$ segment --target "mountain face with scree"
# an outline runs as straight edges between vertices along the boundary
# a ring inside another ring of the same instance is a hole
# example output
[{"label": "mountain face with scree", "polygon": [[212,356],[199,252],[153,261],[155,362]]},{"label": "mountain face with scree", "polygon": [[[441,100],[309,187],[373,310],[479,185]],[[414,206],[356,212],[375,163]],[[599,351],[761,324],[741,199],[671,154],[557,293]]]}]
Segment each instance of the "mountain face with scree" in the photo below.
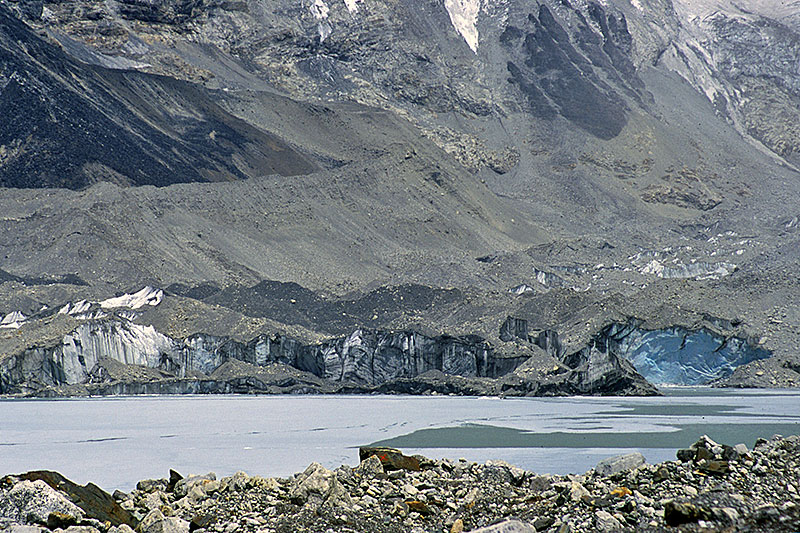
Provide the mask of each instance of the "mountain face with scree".
[{"label": "mountain face with scree", "polygon": [[476,0],[240,0],[5,1],[0,8],[0,220],[0,374],[4,393],[37,394],[137,391],[261,390],[283,383],[322,391],[380,387],[403,392],[440,391],[495,394],[645,393],[650,382],[709,382],[739,386],[796,386],[800,380],[798,288],[798,171],[800,88],[800,8],[763,0],[480,1]]}]

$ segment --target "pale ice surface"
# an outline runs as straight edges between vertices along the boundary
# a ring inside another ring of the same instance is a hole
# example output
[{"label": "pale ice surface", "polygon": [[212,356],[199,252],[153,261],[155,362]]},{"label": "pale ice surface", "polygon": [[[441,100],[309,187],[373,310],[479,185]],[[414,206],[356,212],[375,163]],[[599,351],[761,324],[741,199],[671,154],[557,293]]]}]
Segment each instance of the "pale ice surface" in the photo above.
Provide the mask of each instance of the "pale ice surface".
[{"label": "pale ice surface", "polygon": [[0,328],[11,329],[18,329],[26,321],[27,317],[22,313],[18,311],[14,311],[4,316],[0,322]]},{"label": "pale ice surface", "polygon": [[800,405],[800,393],[772,391],[723,392],[690,388],[673,390],[669,396],[649,398],[504,398],[377,396],[204,396],[45,400],[0,400],[0,475],[38,469],[55,469],[78,483],[95,482],[107,490],[130,490],[139,479],[166,477],[171,467],[185,474],[213,471],[222,477],[243,469],[252,475],[289,476],[316,460],[331,469],[341,464],[358,464],[358,446],[414,434],[420,430],[480,427],[484,438],[510,431],[528,435],[559,435],[565,432],[580,440],[577,446],[511,447],[499,437],[488,445],[477,447],[474,442],[416,448],[404,447],[404,451],[434,457],[464,458],[475,462],[498,458],[539,473],[583,473],[605,457],[640,450],[651,463],[675,458],[675,448],[660,448],[633,439],[623,447],[611,447],[605,437],[620,432],[634,432],[641,435],[678,431],[687,424],[729,424],[735,441],[738,429],[756,423],[765,436],[796,427]]},{"label": "pale ice surface", "polygon": [[473,51],[477,54],[478,44],[478,37],[477,22],[482,0],[444,0],[444,4],[454,27],[462,36]]},{"label": "pale ice surface", "polygon": [[153,306],[157,306],[163,298],[163,290],[147,286],[137,292],[132,294],[125,294],[121,296],[105,300],[100,302],[100,306],[105,309],[124,307],[131,309],[138,309],[146,305]]}]

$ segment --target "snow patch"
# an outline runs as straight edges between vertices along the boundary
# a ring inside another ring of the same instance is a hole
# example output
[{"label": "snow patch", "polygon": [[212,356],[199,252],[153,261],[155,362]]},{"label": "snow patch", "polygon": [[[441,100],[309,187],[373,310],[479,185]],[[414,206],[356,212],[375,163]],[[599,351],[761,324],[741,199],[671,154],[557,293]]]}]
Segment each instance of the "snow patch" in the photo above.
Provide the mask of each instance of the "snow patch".
[{"label": "snow patch", "polygon": [[364,1],[362,0],[344,0],[346,6],[348,10],[351,14],[358,12],[358,3],[362,3]]},{"label": "snow patch", "polygon": [[480,9],[480,0],[445,0],[444,3],[449,15],[451,22],[456,30],[461,34],[470,48],[477,54],[478,44],[478,39],[477,22]]},{"label": "snow patch", "polygon": [[132,294],[125,294],[121,296],[105,300],[100,302],[100,306],[105,309],[124,307],[131,309],[138,309],[146,305],[156,306],[163,300],[163,290],[157,289],[147,286],[137,292]]}]

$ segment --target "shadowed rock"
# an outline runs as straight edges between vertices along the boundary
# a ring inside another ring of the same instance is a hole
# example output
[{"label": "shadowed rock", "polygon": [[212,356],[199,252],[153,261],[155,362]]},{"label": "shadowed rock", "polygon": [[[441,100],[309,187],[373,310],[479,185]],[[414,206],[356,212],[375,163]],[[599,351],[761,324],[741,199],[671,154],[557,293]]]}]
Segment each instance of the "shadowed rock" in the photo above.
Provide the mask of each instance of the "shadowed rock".
[{"label": "shadowed rock", "polygon": [[104,522],[108,521],[113,525],[125,524],[134,528],[138,525],[138,521],[131,513],[124,509],[115,501],[111,495],[92,483],[82,486],[76,484],[57,472],[49,471],[32,471],[18,476],[22,479],[32,481],[41,481],[53,488],[64,493],[80,508],[85,512],[87,517],[93,518]]}]

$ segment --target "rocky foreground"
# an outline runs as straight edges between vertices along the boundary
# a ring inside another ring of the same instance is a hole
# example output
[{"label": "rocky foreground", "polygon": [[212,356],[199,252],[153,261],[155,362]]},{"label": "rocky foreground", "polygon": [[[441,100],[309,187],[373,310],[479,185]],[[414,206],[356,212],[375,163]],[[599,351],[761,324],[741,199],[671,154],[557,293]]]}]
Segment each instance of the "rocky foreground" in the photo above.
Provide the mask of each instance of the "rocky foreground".
[{"label": "rocky foreground", "polygon": [[743,443],[733,447],[719,444],[704,436],[689,448],[677,451],[678,460],[655,465],[646,464],[640,453],[608,458],[583,475],[538,475],[497,460],[484,464],[406,456],[390,448],[361,448],[362,462],[357,467],[343,466],[331,471],[314,462],[303,472],[286,479],[249,476],[242,472],[220,479],[212,474],[183,477],[171,470],[169,479],[142,480],[130,494],[116,490],[112,496],[94,485],[78,486],[54,472],[38,471],[0,479],[0,530],[16,533],[140,533],[349,532],[451,532],[474,531],[498,533],[620,531],[799,531],[800,523],[800,436],[759,439],[751,451]]}]

